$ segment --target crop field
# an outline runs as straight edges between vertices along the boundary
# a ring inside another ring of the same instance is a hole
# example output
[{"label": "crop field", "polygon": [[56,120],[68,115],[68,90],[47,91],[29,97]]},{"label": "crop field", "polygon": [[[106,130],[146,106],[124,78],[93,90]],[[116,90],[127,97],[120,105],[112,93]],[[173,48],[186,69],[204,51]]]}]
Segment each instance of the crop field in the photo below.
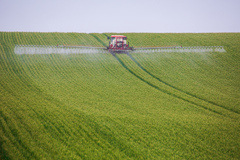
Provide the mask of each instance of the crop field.
[{"label": "crop field", "polygon": [[172,45],[185,46],[224,46],[226,52],[196,53],[140,53],[120,54],[113,55],[108,53],[83,54],[14,54],[14,45],[54,45],[71,44],[89,46],[103,46],[108,45],[107,36],[117,33],[90,34],[80,33],[50,33],[0,32],[0,159],[138,159],[240,159],[240,33],[201,33],[196,34],[188,33],[122,33],[127,36],[131,46],[137,47],[144,46],[168,46]]}]

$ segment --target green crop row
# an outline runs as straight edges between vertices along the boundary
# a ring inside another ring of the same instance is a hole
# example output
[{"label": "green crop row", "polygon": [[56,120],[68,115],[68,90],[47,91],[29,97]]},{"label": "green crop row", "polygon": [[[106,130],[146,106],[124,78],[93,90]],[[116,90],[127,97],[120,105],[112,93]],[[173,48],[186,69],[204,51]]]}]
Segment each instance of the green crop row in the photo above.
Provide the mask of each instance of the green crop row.
[{"label": "green crop row", "polygon": [[201,45],[206,46],[223,45],[227,52],[221,53],[147,53],[119,54],[115,56],[106,53],[96,54],[77,54],[15,55],[14,50],[15,45],[45,45],[70,44],[90,46],[101,46],[108,45],[107,37],[117,33],[90,34],[80,33],[38,33],[16,32],[0,32],[0,159],[239,159],[240,123],[240,101],[239,82],[240,76],[239,49],[240,33],[232,33],[180,34],[138,33],[122,33],[127,36],[131,46],[137,47],[142,46],[163,46],[170,45],[197,46]]}]

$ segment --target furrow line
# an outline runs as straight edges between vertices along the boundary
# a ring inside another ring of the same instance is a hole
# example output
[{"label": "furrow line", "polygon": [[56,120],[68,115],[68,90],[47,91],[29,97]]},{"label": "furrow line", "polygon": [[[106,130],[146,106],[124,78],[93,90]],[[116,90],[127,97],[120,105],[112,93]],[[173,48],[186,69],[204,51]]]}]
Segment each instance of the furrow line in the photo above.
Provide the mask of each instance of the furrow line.
[{"label": "furrow line", "polygon": [[229,111],[239,114],[239,113],[229,109],[227,107],[220,105],[216,103],[202,98],[188,92],[180,89],[162,80],[151,73],[142,66],[133,56],[128,53],[127,55],[143,70],[145,72],[160,82],[176,90],[186,94],[190,96],[194,97],[200,100],[204,101],[208,103],[216,106],[221,107]]},{"label": "furrow line", "polygon": [[157,89],[157,90],[167,94],[174,97],[182,100],[189,103],[194,105],[205,109],[220,115],[222,116],[226,116],[221,113],[206,107],[202,105],[200,105],[194,102],[187,99],[181,97],[177,95],[166,90],[162,89],[148,81],[139,76],[126,66],[123,61],[114,54],[112,54],[123,67],[133,75],[145,83],[154,88]]}]

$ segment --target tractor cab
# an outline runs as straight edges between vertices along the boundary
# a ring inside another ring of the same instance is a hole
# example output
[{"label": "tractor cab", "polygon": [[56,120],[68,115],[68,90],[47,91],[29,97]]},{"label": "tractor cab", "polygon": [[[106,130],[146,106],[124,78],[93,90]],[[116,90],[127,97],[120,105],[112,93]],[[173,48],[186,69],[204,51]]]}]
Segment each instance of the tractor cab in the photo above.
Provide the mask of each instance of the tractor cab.
[{"label": "tractor cab", "polygon": [[122,35],[112,35],[110,40],[111,40],[109,43],[109,48],[115,48],[117,49],[124,48],[128,47],[128,45],[126,41],[127,39],[127,37]]},{"label": "tractor cab", "polygon": [[129,50],[133,50],[133,47],[129,47],[129,42],[127,45],[127,37],[122,35],[113,35],[110,37],[107,38],[110,39],[109,44],[110,45],[106,48],[110,51],[116,52],[119,53],[124,53],[128,51]]}]

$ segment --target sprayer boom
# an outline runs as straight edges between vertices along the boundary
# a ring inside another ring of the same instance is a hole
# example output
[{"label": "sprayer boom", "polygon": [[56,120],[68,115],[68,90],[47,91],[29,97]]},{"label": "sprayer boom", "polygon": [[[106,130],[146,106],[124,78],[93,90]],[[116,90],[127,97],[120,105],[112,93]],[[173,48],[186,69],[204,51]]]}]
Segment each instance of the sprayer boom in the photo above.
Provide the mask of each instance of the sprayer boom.
[{"label": "sprayer boom", "polygon": [[134,52],[225,52],[225,50],[223,46],[196,46],[184,47],[180,46],[176,46],[174,47],[150,47],[136,48],[135,47]]},{"label": "sprayer boom", "polygon": [[224,47],[222,46],[198,46],[184,47],[180,46],[160,47],[140,47],[138,48],[130,47],[129,42],[127,44],[127,37],[122,35],[113,35],[107,39],[110,39],[109,45],[105,47],[84,46],[76,45],[68,45],[70,44],[64,45],[51,46],[43,45],[16,45],[14,50],[16,54],[53,54],[51,53],[60,54],[69,54],[88,53],[115,53],[125,53],[132,52],[137,53],[142,52],[146,53],[153,52],[225,52]]}]

